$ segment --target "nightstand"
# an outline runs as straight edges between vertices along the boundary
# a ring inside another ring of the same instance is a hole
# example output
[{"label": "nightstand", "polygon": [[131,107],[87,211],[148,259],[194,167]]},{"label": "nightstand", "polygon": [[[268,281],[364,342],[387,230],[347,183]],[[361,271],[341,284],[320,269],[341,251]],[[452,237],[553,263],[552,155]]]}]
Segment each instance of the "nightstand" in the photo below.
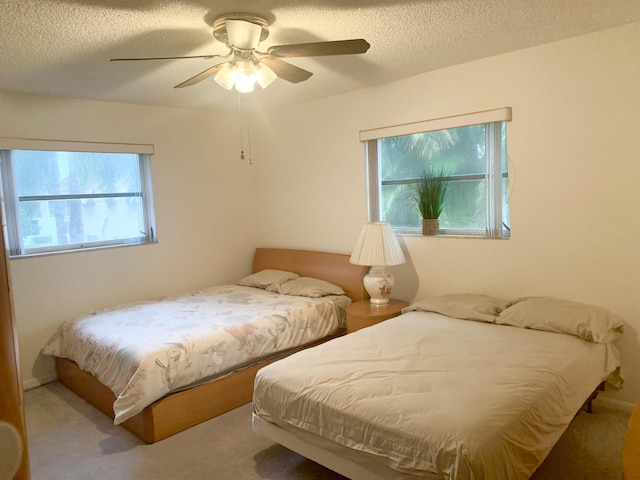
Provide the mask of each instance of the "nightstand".
[{"label": "nightstand", "polygon": [[631,415],[626,432],[622,449],[622,480],[632,480],[640,478],[640,402],[638,402],[635,407]]},{"label": "nightstand", "polygon": [[409,305],[404,300],[390,299],[388,304],[383,306],[374,306],[367,300],[352,303],[348,306],[346,311],[347,323],[347,334],[352,333],[362,328],[374,325],[385,320],[395,317],[401,314],[401,310]]}]

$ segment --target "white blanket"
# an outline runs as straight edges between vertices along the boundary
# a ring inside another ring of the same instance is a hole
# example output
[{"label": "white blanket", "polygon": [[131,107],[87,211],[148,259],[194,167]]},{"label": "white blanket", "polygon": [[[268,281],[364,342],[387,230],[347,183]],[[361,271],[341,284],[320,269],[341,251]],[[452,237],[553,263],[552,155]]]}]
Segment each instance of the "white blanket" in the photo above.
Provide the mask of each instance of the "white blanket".
[{"label": "white blanket", "polygon": [[234,285],[226,285],[155,301],[141,302],[90,314],[63,324],[44,347],[44,354],[71,359],[82,369],[91,373],[116,394],[114,423],[118,424],[137,414],[148,405],[172,391],[230,372],[239,367],[274,354],[318,340],[337,331],[344,323],[344,309],[350,301],[347,297],[308,298],[271,293],[261,289]]},{"label": "white blanket", "polygon": [[286,428],[298,428],[350,448],[370,453],[386,460],[391,468],[419,476],[427,474],[444,479],[525,480],[535,471],[588,397],[603,380],[619,366],[618,352],[612,344],[594,344],[573,336],[450,318],[436,313],[412,312],[299,353],[261,369],[255,379],[254,410],[259,417]]}]

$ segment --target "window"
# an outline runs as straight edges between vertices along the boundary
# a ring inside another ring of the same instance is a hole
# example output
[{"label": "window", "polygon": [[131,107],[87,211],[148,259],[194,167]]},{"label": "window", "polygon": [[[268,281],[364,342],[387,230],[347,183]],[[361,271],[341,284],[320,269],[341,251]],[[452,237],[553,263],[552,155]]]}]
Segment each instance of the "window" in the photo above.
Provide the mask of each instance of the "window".
[{"label": "window", "polygon": [[153,151],[152,146],[141,145],[99,144],[11,139],[0,139],[0,168],[4,217],[6,221],[6,234],[10,255],[15,256],[154,242],[155,238],[150,171],[150,155]]},{"label": "window", "polygon": [[410,199],[410,189],[427,170],[445,171],[449,182],[440,221],[440,235],[459,235],[498,238],[506,238],[510,236],[506,142],[506,121],[511,120],[511,109],[505,108],[360,132],[361,141],[366,141],[369,208],[369,221],[389,221],[397,233],[419,233],[421,229],[421,218]]}]

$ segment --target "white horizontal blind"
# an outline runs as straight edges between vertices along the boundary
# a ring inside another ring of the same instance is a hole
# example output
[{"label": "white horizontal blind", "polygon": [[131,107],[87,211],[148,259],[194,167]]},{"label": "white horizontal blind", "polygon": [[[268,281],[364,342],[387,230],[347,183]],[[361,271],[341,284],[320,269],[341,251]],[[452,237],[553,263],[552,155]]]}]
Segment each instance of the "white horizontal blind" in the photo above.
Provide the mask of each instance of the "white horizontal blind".
[{"label": "white horizontal blind", "polygon": [[98,143],[90,142],[49,140],[39,139],[15,138],[6,138],[0,137],[0,150],[37,150],[44,151],[77,152],[139,154],[154,155],[154,146],[149,144]]},{"label": "white horizontal blind", "polygon": [[363,142],[372,140],[413,134],[468,126],[472,125],[506,121],[511,121],[511,107],[504,107],[495,109],[422,121],[360,131],[360,141]]}]

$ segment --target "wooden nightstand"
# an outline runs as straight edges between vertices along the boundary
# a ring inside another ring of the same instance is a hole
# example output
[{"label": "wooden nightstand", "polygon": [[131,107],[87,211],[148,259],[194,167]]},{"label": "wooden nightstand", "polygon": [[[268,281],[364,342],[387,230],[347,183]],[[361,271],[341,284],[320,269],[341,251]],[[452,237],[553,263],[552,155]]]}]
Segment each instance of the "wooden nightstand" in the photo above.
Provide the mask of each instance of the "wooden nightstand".
[{"label": "wooden nightstand", "polygon": [[397,316],[401,314],[401,310],[408,306],[408,302],[394,299],[390,299],[389,304],[382,306],[374,306],[367,300],[352,303],[348,306],[346,311],[347,321],[347,334]]},{"label": "wooden nightstand", "polygon": [[630,418],[624,440],[622,451],[622,480],[636,480],[640,478],[640,402],[638,402],[635,407]]}]

